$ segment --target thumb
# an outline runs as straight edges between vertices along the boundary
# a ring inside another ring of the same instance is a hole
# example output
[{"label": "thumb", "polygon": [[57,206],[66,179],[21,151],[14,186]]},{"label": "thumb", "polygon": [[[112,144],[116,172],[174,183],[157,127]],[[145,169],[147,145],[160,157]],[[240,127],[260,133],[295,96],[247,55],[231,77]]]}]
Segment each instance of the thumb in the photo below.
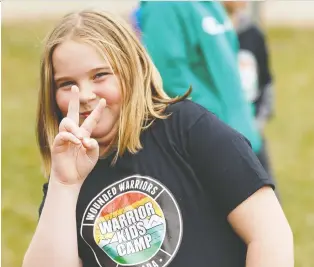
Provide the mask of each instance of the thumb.
[{"label": "thumb", "polygon": [[86,153],[89,158],[95,162],[97,162],[99,155],[99,147],[98,143],[95,139],[89,138],[84,138],[82,141],[82,143],[85,149],[86,149]]}]

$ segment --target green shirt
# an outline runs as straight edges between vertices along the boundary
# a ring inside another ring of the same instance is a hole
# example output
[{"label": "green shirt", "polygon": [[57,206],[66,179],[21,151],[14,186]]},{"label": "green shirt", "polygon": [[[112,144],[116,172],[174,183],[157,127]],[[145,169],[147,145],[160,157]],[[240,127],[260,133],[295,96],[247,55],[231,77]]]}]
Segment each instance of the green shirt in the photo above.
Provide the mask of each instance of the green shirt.
[{"label": "green shirt", "polygon": [[238,66],[238,43],[237,36],[227,15],[221,4],[213,1],[197,2],[193,1],[179,2],[162,2],[150,1],[141,3],[140,27],[142,31],[142,40],[160,73],[162,77],[165,91],[172,97],[184,94],[191,84],[193,88],[191,96],[193,101],[201,105],[217,115],[220,119],[244,135],[251,143],[254,151],[259,152],[261,145],[261,137],[254,123],[254,115],[253,106],[246,101],[243,93]]}]

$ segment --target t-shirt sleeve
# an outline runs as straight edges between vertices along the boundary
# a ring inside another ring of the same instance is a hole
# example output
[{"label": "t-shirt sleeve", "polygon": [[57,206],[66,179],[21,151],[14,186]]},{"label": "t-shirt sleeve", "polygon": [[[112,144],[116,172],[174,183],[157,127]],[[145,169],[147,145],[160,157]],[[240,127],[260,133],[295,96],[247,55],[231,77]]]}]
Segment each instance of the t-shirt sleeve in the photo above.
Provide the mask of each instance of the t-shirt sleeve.
[{"label": "t-shirt sleeve", "polygon": [[48,189],[48,182],[44,184],[42,189],[43,193],[43,198],[39,208],[39,216],[40,218],[43,209],[47,193]]},{"label": "t-shirt sleeve", "polygon": [[223,214],[225,217],[241,203],[263,186],[270,186],[274,189],[272,182],[263,168],[258,159],[252,150],[249,142],[240,134],[222,122],[209,112],[205,111],[199,118],[190,128],[188,132],[187,143],[187,148],[189,159],[194,170],[209,197]]}]

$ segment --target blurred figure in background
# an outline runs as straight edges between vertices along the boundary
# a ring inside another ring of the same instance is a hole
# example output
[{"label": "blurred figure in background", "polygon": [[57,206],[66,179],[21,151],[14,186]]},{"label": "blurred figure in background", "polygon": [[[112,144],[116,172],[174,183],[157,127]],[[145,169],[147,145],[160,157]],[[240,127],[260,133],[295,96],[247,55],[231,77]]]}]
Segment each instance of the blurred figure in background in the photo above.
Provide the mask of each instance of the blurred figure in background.
[{"label": "blurred figure in background", "polygon": [[[224,1],[223,3],[228,13],[238,35],[240,49],[239,54],[239,62],[242,85],[247,100],[253,104],[256,123],[261,134],[263,136],[264,128],[269,119],[273,116],[274,106],[274,94],[272,74],[269,65],[269,55],[265,36],[261,29],[251,18],[247,11],[248,3],[245,1]],[[270,174],[273,175],[270,164],[265,141],[263,137],[263,144],[260,154],[260,161]]]},{"label": "blurred figure in background", "polygon": [[255,152],[259,153],[261,146],[261,139],[255,126],[251,110],[244,97],[237,63],[238,49],[237,36],[233,30],[232,25],[222,5],[218,2],[141,2],[140,23],[142,34],[142,40],[162,76],[166,93],[173,97],[180,95],[193,85],[192,100],[208,109],[226,123],[240,132],[249,139]]},{"label": "blurred figure in background", "polygon": [[134,11],[130,13],[132,14],[131,15],[129,19],[134,31],[136,31],[135,32],[139,39],[141,39],[141,35],[140,22],[141,11],[140,7],[136,7]]},{"label": "blurred figure in background", "polygon": [[254,151],[268,172],[268,166],[264,151],[262,138],[254,118],[255,108],[253,102],[248,102],[243,91],[238,62],[239,47],[237,35],[229,18],[223,6],[218,2],[207,1],[203,2],[143,2],[133,15],[133,19],[137,18],[136,26],[142,30],[142,40],[149,52],[161,74],[163,79],[165,91],[172,97],[182,94],[192,84],[192,100],[208,109],[215,114],[223,121],[244,135],[251,143]]}]

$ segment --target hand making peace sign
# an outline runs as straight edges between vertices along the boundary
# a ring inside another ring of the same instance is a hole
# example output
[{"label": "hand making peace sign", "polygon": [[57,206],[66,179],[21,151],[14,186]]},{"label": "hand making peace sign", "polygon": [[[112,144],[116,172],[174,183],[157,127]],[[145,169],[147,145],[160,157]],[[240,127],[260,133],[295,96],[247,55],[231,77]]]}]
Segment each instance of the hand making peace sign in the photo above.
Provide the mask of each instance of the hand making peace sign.
[{"label": "hand making peace sign", "polygon": [[79,126],[79,109],[80,105],[79,96],[79,90],[77,86],[72,86],[71,93],[71,99],[69,103],[67,116],[62,120],[59,126],[59,132],[55,139],[51,150],[52,164],[51,173],[61,182],[65,184],[75,184],[82,183],[84,180],[92,170],[97,162],[99,157],[99,147],[97,141],[94,139],[90,138],[92,132],[96,126],[106,105],[106,101],[103,99],[100,100],[97,106],[85,120],[81,126]]}]

